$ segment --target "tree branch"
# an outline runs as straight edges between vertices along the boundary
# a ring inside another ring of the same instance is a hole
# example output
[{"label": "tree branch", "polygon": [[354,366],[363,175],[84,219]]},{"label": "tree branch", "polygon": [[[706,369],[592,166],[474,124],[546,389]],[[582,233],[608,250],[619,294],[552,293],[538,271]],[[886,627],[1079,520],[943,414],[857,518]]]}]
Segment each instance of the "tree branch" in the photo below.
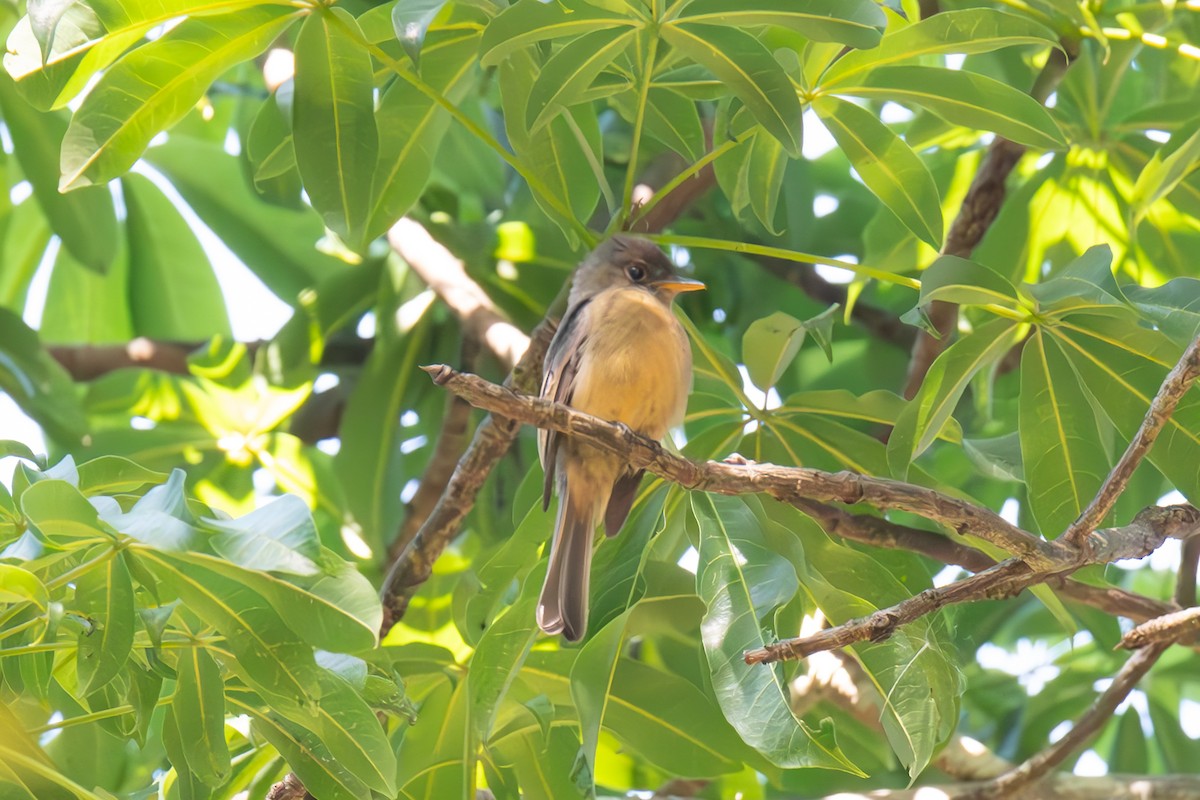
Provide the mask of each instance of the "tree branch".
[{"label": "tree branch", "polygon": [[1157,642],[1137,651],[1128,659],[1109,686],[1075,724],[1068,733],[1056,742],[1005,774],[976,788],[965,796],[973,800],[984,800],[988,798],[1011,798],[1023,788],[1042,778],[1065,760],[1068,756],[1095,736],[1112,715],[1117,707],[1148,672],[1168,645]]},{"label": "tree branch", "polygon": [[[1027,150],[1025,146],[997,136],[992,142],[948,232],[942,253],[969,258],[997,216],[1006,196],[1006,183],[1010,174]],[[930,304],[927,314],[939,336],[934,336],[925,331],[918,331],[911,353],[908,373],[903,390],[904,397],[910,399],[916,394],[934,360],[949,344],[957,326],[957,305],[942,301],[936,301]],[[1060,82],[1074,58],[1078,45],[1063,41],[1063,50],[1052,50],[1046,63],[1030,91],[1031,97],[1043,104]]]},{"label": "tree branch", "polygon": [[[1005,796],[1005,800],[1194,800],[1200,796],[1200,775],[1176,775],[1160,776],[1115,774],[1101,777],[1089,777],[1064,774],[1050,775],[1036,787]],[[822,800],[965,800],[980,787],[979,782],[947,785],[925,786],[908,789],[887,789],[864,792],[845,792],[827,796]]]},{"label": "tree branch", "polygon": [[477,283],[467,274],[463,263],[443,245],[435,240],[422,225],[408,218],[402,218],[388,231],[387,238],[390,245],[461,321],[463,334],[485,344],[497,357],[506,369],[512,369],[529,346],[530,337],[512,324]]},{"label": "tree branch", "polygon": [[1118,646],[1125,649],[1138,649],[1153,645],[1162,644],[1167,645],[1193,638],[1200,630],[1200,607],[1192,607],[1153,619],[1134,628],[1125,634]]},{"label": "tree branch", "polygon": [[922,487],[898,481],[846,472],[832,473],[810,468],[721,462],[698,463],[666,451],[662,446],[631,431],[628,427],[585,414],[567,406],[519,393],[444,365],[422,367],[436,382],[476,406],[534,426],[555,430],[624,457],[633,468],[645,468],[688,489],[726,494],[765,493],[792,505],[797,499],[850,504],[865,502],[878,508],[905,510],[982,538],[1012,553],[1034,566],[1059,568],[1075,560],[1073,551],[1040,539],[1011,524],[989,509]]},{"label": "tree branch", "polygon": [[1083,543],[1088,535],[1110,512],[1125,489],[1134,471],[1148,452],[1183,397],[1200,374],[1200,336],[1187,347],[1176,365],[1167,376],[1150,405],[1137,432],[1089,505],[1063,535],[1064,540],[1077,545]]}]

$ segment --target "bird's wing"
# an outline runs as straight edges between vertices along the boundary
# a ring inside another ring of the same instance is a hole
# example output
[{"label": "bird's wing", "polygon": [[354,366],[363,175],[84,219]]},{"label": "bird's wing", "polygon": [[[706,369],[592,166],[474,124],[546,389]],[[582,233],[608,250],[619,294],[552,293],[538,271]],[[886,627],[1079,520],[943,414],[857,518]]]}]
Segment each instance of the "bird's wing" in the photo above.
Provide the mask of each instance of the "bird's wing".
[{"label": "bird's wing", "polygon": [[[586,327],[583,323],[585,311],[591,300],[585,300],[567,311],[549,347],[545,361],[543,381],[539,397],[570,405],[574,389],[581,350],[586,340]],[[539,453],[545,475],[543,501],[544,509],[548,508],[552,492],[560,433],[543,429],[538,429]]]}]

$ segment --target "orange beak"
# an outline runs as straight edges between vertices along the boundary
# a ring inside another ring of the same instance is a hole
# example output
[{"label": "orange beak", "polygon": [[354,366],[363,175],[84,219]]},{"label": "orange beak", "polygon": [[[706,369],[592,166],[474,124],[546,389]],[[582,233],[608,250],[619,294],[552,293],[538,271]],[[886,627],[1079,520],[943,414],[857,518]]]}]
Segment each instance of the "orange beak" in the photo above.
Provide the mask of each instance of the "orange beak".
[{"label": "orange beak", "polygon": [[698,280],[681,276],[672,276],[672,277],[655,283],[656,288],[661,288],[670,290],[676,293],[703,290],[706,288],[705,284]]}]

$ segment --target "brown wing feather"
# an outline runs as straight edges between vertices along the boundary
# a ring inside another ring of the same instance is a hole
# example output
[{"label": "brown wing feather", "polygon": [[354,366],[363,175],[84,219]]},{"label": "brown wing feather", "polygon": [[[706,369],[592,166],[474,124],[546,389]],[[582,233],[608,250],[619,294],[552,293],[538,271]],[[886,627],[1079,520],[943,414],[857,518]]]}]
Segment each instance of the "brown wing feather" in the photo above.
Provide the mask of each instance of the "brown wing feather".
[{"label": "brown wing feather", "polygon": [[[591,301],[587,300],[568,310],[547,351],[540,397],[569,405],[572,398],[581,348],[586,340],[585,327],[582,323],[583,311]],[[557,453],[561,436],[556,432],[539,428],[539,455],[545,473],[543,497],[543,508],[548,510],[553,490]]]}]

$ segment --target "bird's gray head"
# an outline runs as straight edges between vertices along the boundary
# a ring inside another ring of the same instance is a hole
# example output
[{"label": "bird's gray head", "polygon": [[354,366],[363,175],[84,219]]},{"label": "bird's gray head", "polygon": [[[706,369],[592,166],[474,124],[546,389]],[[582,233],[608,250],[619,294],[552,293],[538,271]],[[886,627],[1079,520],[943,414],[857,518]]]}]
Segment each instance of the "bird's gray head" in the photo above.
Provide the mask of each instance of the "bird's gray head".
[{"label": "bird's gray head", "polygon": [[694,279],[682,276],[674,265],[658,247],[648,240],[618,234],[600,243],[584,261],[576,272],[570,295],[570,304],[574,304],[612,287],[638,287],[650,292],[668,305],[679,292],[703,289],[704,284]]}]

